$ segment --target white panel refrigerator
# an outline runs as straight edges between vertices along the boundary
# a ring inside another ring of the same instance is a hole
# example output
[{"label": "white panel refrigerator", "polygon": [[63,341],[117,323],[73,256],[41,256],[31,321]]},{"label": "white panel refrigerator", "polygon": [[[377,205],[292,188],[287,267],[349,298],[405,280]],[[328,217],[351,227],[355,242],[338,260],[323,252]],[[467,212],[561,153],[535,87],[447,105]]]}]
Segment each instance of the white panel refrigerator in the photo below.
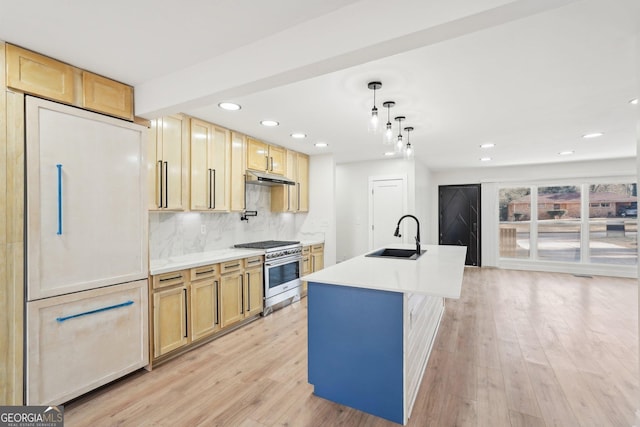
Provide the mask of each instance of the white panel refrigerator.
[{"label": "white panel refrigerator", "polygon": [[59,404],[148,364],[148,290],[148,254],[146,196],[145,148],[147,129],[135,124],[28,96],[25,109],[27,190],[26,217],[27,242],[26,309],[26,403],[42,405]]}]

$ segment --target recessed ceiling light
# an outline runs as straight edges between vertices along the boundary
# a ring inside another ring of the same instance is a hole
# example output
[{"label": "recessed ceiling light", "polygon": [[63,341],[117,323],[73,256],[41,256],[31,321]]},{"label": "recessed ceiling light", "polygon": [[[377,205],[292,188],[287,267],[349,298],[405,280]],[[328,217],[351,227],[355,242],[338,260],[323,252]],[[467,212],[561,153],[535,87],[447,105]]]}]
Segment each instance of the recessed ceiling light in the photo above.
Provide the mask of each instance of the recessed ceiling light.
[{"label": "recessed ceiling light", "polygon": [[495,147],[495,144],[493,143],[485,143],[480,145],[480,148],[487,149],[487,148],[491,148]]},{"label": "recessed ceiling light", "polygon": [[562,156],[570,155],[574,154],[574,151],[570,150],[566,150],[566,151],[559,152],[558,154]]},{"label": "recessed ceiling light", "polygon": [[394,156],[395,154],[395,152],[386,152],[385,151],[384,156]]},{"label": "recessed ceiling light", "polygon": [[295,139],[303,139],[307,137],[307,135],[303,133],[292,133],[290,136]]},{"label": "recessed ceiling light", "polygon": [[633,105],[638,105],[639,101],[639,100],[640,99],[636,98],[629,101],[629,103]]},{"label": "recessed ceiling light", "polygon": [[595,133],[591,133],[583,135],[582,137],[586,139],[596,138],[604,135],[600,132],[593,132]]},{"label": "recessed ceiling light", "polygon": [[486,162],[490,161],[493,159],[490,157],[484,157],[479,159],[481,160],[479,161]]},{"label": "recessed ceiling light", "polygon": [[318,148],[324,148],[328,146],[328,144],[323,142],[317,142],[319,143],[315,143],[314,146]]},{"label": "recessed ceiling light", "polygon": [[241,107],[239,104],[228,102],[222,102],[217,105],[220,107],[220,108],[231,111],[236,111],[241,109]]},{"label": "recessed ceiling light", "polygon": [[279,122],[272,120],[262,120],[260,123],[264,126],[270,127],[274,127],[279,125]]}]

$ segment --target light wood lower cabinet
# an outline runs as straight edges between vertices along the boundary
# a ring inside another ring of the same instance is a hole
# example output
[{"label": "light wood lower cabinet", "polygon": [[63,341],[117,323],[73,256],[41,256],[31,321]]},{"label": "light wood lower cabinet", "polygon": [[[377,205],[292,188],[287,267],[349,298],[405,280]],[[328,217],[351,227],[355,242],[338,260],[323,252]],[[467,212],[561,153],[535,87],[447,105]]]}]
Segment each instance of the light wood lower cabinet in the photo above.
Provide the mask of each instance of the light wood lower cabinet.
[{"label": "light wood lower cabinet", "polygon": [[221,276],[220,283],[220,317],[221,327],[223,328],[238,322],[243,319],[243,272],[239,270]]},{"label": "light wood lower cabinet", "polygon": [[151,347],[154,360],[164,360],[191,347],[212,338],[229,327],[240,324],[244,320],[259,315],[263,310],[263,255],[235,260],[151,276],[152,322],[150,326],[152,333]]},{"label": "light wood lower cabinet", "polygon": [[158,357],[186,345],[189,341],[188,337],[187,322],[187,287],[183,285],[154,292],[153,297],[154,339],[154,357]]},{"label": "light wood lower cabinet", "polygon": [[263,261],[262,256],[255,257],[246,259],[245,260],[244,293],[244,317],[250,317],[263,312],[263,297],[264,293],[263,278]]},{"label": "light wood lower cabinet", "polygon": [[312,272],[318,271],[324,268],[324,244],[320,244],[311,246],[311,264]]}]

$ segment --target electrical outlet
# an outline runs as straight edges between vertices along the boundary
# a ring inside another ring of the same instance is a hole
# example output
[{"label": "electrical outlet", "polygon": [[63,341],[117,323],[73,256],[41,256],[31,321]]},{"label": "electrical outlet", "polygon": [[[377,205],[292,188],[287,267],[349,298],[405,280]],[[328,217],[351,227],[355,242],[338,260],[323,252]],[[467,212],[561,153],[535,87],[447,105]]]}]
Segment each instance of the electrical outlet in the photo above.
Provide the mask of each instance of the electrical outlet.
[{"label": "electrical outlet", "polygon": [[207,233],[207,228],[206,224],[202,224],[201,227],[201,234],[203,234],[203,235]]}]

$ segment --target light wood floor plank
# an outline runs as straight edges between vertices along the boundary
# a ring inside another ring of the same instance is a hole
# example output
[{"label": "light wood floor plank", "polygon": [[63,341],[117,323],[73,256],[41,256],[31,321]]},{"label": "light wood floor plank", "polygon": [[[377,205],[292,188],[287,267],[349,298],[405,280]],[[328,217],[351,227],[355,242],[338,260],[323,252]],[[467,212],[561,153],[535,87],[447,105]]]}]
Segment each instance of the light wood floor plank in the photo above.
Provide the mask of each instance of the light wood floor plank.
[{"label": "light wood floor plank", "polygon": [[[408,425],[414,427],[436,426],[512,427],[632,425],[639,400],[637,308],[637,280],[601,277],[581,278],[565,274],[516,271],[469,267],[465,272],[461,299],[447,300],[444,317]],[[313,386],[307,383],[307,299],[303,300],[154,368],[152,372],[139,371],[65,405],[65,426],[238,426],[243,427],[304,426],[392,427],[398,424],[313,396]]]}]

